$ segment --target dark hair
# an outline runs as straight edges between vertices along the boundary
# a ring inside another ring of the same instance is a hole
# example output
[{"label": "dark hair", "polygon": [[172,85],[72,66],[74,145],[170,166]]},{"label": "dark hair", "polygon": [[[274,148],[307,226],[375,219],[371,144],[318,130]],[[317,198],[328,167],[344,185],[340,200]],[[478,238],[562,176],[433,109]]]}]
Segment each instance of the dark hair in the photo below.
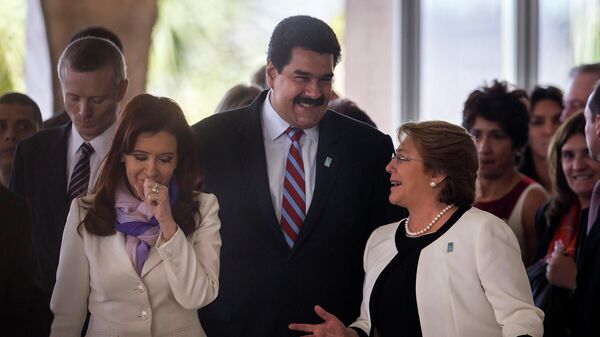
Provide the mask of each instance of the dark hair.
[{"label": "dark hair", "polygon": [[526,106],[523,100],[522,90],[514,91],[509,91],[507,82],[494,80],[491,86],[484,86],[472,92],[467,99],[464,105],[462,126],[469,130],[472,128],[477,117],[481,117],[492,122],[498,122],[503,130],[511,139],[513,149],[520,149],[527,143],[528,137],[529,114]]},{"label": "dark hair", "polygon": [[248,85],[240,84],[233,87],[227,91],[218,104],[215,110],[215,113],[221,112],[248,105],[262,92],[262,88],[258,87],[254,85]]},{"label": "dark hair", "polygon": [[598,89],[600,86],[600,81],[598,81],[595,85],[594,89],[588,100],[588,106],[590,110],[591,114],[592,120],[596,120],[595,119],[600,112],[600,90]]},{"label": "dark hair", "polygon": [[570,69],[569,75],[572,79],[573,78],[580,74],[587,73],[595,74],[596,76],[600,77],[600,63],[593,63],[591,64],[582,64],[574,67]]},{"label": "dark hair", "polygon": [[563,102],[563,92],[559,89],[553,86],[541,87],[543,86],[536,86],[532,92],[530,102],[531,100],[531,112],[533,112],[535,105],[541,101],[546,100],[550,100],[558,104],[562,108],[564,107]]},{"label": "dark hair", "polygon": [[443,121],[426,121],[424,122],[410,122],[402,124],[398,131],[398,140],[403,139],[405,135],[410,137],[423,160],[424,167],[432,172],[447,175],[441,185],[439,201],[448,204],[454,204],[458,206],[469,206],[474,202],[477,173],[479,165],[476,145],[471,135],[462,127]]},{"label": "dark hair", "polygon": [[549,175],[553,186],[553,190],[546,213],[547,216],[558,217],[566,213],[573,203],[577,198],[576,194],[572,191],[567,182],[562,166],[562,159],[561,154],[563,146],[573,135],[578,134],[585,135],[585,117],[581,111],[572,115],[564,121],[555,133],[550,142],[547,163]]},{"label": "dark hair", "polygon": [[59,78],[62,84],[64,77],[64,72],[67,67],[78,72],[90,72],[95,71],[107,65],[111,66],[115,73],[115,84],[117,85],[126,78],[126,69],[125,60],[123,54],[113,42],[103,38],[89,36],[72,41],[64,50],[59,60],[57,68]]},{"label": "dark hair", "polygon": [[194,147],[193,134],[180,107],[173,100],[163,97],[157,97],[147,94],[142,94],[133,98],[125,107],[120,116],[115,136],[103,168],[94,189],[96,196],[92,203],[87,206],[88,212],[82,222],[89,233],[107,237],[115,232],[115,192],[120,183],[127,180],[124,173],[125,168],[121,160],[123,154],[131,153],[140,134],[147,132],[156,133],[164,130],[177,138],[177,167],[175,172],[178,180],[180,191],[179,199],[173,206],[173,216],[175,221],[187,236],[196,229],[196,222],[194,217],[198,212],[198,203],[194,198],[194,188],[199,185],[200,179]]},{"label": "dark hair", "polygon": [[39,107],[33,99],[26,95],[21,93],[15,92],[8,92],[0,96],[0,104],[5,104],[9,105],[16,104],[31,107],[33,111],[34,122],[41,126],[42,122],[41,112]]},{"label": "dark hair", "polygon": [[352,101],[344,98],[345,99],[337,99],[329,101],[329,108],[343,115],[347,116],[351,118],[368,124],[375,128],[377,128],[376,124],[373,121],[367,114],[366,112],[362,110]]},{"label": "dark hair", "polygon": [[115,44],[120,51],[124,53],[122,42],[116,34],[110,30],[102,26],[88,26],[78,31],[71,36],[70,43],[78,39],[86,37],[92,37],[103,38],[108,40]]},{"label": "dark hair", "polygon": [[291,58],[293,48],[298,47],[316,52],[320,54],[333,54],[334,67],[339,63],[341,56],[341,49],[336,36],[332,29],[325,22],[313,17],[300,15],[289,17],[281,21],[275,28],[273,32],[268,46],[267,61],[271,61],[280,74]]}]

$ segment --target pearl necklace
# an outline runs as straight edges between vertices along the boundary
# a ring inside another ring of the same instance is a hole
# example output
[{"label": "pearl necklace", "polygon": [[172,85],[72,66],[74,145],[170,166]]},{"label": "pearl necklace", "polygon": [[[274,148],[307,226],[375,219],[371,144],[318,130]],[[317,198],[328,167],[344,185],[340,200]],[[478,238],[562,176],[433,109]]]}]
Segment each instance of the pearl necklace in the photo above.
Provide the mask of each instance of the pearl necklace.
[{"label": "pearl necklace", "polygon": [[454,206],[452,205],[448,205],[448,206],[441,210],[426,227],[416,232],[411,232],[409,228],[409,218],[411,217],[407,217],[405,223],[405,228],[406,236],[411,237],[417,237],[422,235],[428,232],[437,221],[449,210]]}]

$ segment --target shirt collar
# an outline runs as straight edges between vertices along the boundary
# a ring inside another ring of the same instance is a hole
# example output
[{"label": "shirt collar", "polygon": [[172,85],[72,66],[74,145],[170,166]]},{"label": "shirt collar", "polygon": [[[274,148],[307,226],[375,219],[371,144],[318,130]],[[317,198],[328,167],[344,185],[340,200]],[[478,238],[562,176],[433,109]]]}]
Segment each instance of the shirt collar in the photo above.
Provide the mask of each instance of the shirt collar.
[{"label": "shirt collar", "polygon": [[[270,102],[270,98],[272,89],[270,89],[264,102],[262,108],[262,114],[263,122],[265,126],[268,137],[271,141],[273,141],[282,135],[286,131],[290,124],[283,119],[275,110]],[[318,141],[318,125],[308,129],[304,129],[305,136],[310,139],[314,141]]]},{"label": "shirt collar", "polygon": [[[105,157],[109,150],[116,130],[116,120],[102,133],[90,141],[89,140],[90,145],[94,148],[94,152],[101,158]],[[78,132],[74,124],[71,128],[71,148],[74,155],[78,151],[81,146],[85,141],[81,135]]]}]

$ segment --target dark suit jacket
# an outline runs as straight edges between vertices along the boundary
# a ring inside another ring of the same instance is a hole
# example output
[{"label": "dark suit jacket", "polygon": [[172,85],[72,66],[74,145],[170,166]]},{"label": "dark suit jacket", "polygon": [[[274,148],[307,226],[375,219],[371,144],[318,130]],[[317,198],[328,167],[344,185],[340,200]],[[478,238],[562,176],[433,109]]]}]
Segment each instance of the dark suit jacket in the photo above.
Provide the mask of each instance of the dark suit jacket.
[{"label": "dark suit jacket", "polygon": [[71,122],[61,127],[43,130],[29,138],[20,142],[17,147],[10,180],[10,189],[25,198],[31,210],[32,218],[32,235],[35,253],[39,263],[42,275],[42,287],[49,303],[55,281],[55,275],[58,263],[63,230],[68,212],[67,197],[66,156],[68,135],[71,127]]},{"label": "dark suit jacket", "polygon": [[584,241],[581,253],[577,262],[577,286],[574,296],[574,332],[573,336],[598,336],[600,333],[600,234],[600,216],[598,216],[591,230]]},{"label": "dark suit jacket", "polygon": [[48,329],[51,316],[48,304],[43,298],[39,282],[39,270],[33,254],[31,242],[29,212],[26,202],[0,185],[0,267],[2,271],[0,275],[0,336],[46,336],[50,333]]},{"label": "dark suit jacket", "polygon": [[63,111],[56,114],[42,123],[42,127],[45,129],[61,126],[66,124],[70,122],[71,121],[69,115],[63,109]]},{"label": "dark suit jacket", "polygon": [[[288,248],[276,217],[270,194],[260,116],[260,110],[266,96],[266,90],[250,106],[212,116],[192,126],[196,134],[200,161],[204,171],[204,190],[217,196],[220,206],[222,247],[219,296],[215,302],[200,310],[200,318],[207,335],[214,337],[257,336],[298,336],[286,327],[293,322],[321,322],[312,309],[317,303],[336,315],[346,324],[353,322],[359,314],[363,281],[362,256],[367,238],[375,227],[402,218],[404,210],[389,203],[389,176],[384,169],[393,151],[392,139],[369,126],[328,110],[319,125],[319,142],[316,157],[317,166],[314,195],[303,226],[293,249]],[[326,158],[332,158],[329,166],[325,166]]]}]

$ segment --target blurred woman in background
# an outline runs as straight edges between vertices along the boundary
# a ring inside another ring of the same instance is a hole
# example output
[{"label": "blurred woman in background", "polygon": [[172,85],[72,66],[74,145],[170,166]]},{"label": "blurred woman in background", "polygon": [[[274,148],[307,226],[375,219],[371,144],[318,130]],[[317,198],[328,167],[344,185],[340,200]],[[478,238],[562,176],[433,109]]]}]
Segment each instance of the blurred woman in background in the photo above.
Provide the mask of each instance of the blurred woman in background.
[{"label": "blurred woman in background", "polygon": [[552,290],[562,305],[558,308],[540,294],[542,290],[532,283],[537,303],[546,313],[545,326],[546,336],[567,336],[567,321],[569,297],[568,290],[575,289],[577,272],[576,261],[578,248],[581,247],[586,234],[587,218],[593,187],[600,178],[600,163],[590,158],[584,132],[585,122],[584,113],[580,112],[571,116],[559,127],[551,141],[548,159],[548,168],[553,187],[551,199],[539,209],[536,218],[536,225],[542,233],[536,258],[536,264],[544,265],[547,283],[557,288]]},{"label": "blurred woman in background", "polygon": [[535,212],[547,200],[548,194],[542,186],[528,177],[518,172],[516,165],[523,148],[527,144],[528,134],[529,115],[523,90],[512,90],[507,82],[494,80],[491,85],[479,88],[470,93],[464,105],[463,116],[463,125],[473,136],[477,145],[479,165],[474,206],[489,212],[506,221],[517,237],[523,261],[526,266],[532,263],[537,247],[538,237],[535,226]]},{"label": "blurred woman in background", "polygon": [[561,90],[553,86],[543,87],[538,86],[532,91],[530,102],[530,113],[528,143],[524,150],[523,156],[519,166],[519,171],[523,174],[531,178],[539,183],[550,193],[552,192],[552,186],[551,179],[548,172],[546,161],[550,141],[560,124],[560,117],[563,106],[562,97],[563,95]]}]

